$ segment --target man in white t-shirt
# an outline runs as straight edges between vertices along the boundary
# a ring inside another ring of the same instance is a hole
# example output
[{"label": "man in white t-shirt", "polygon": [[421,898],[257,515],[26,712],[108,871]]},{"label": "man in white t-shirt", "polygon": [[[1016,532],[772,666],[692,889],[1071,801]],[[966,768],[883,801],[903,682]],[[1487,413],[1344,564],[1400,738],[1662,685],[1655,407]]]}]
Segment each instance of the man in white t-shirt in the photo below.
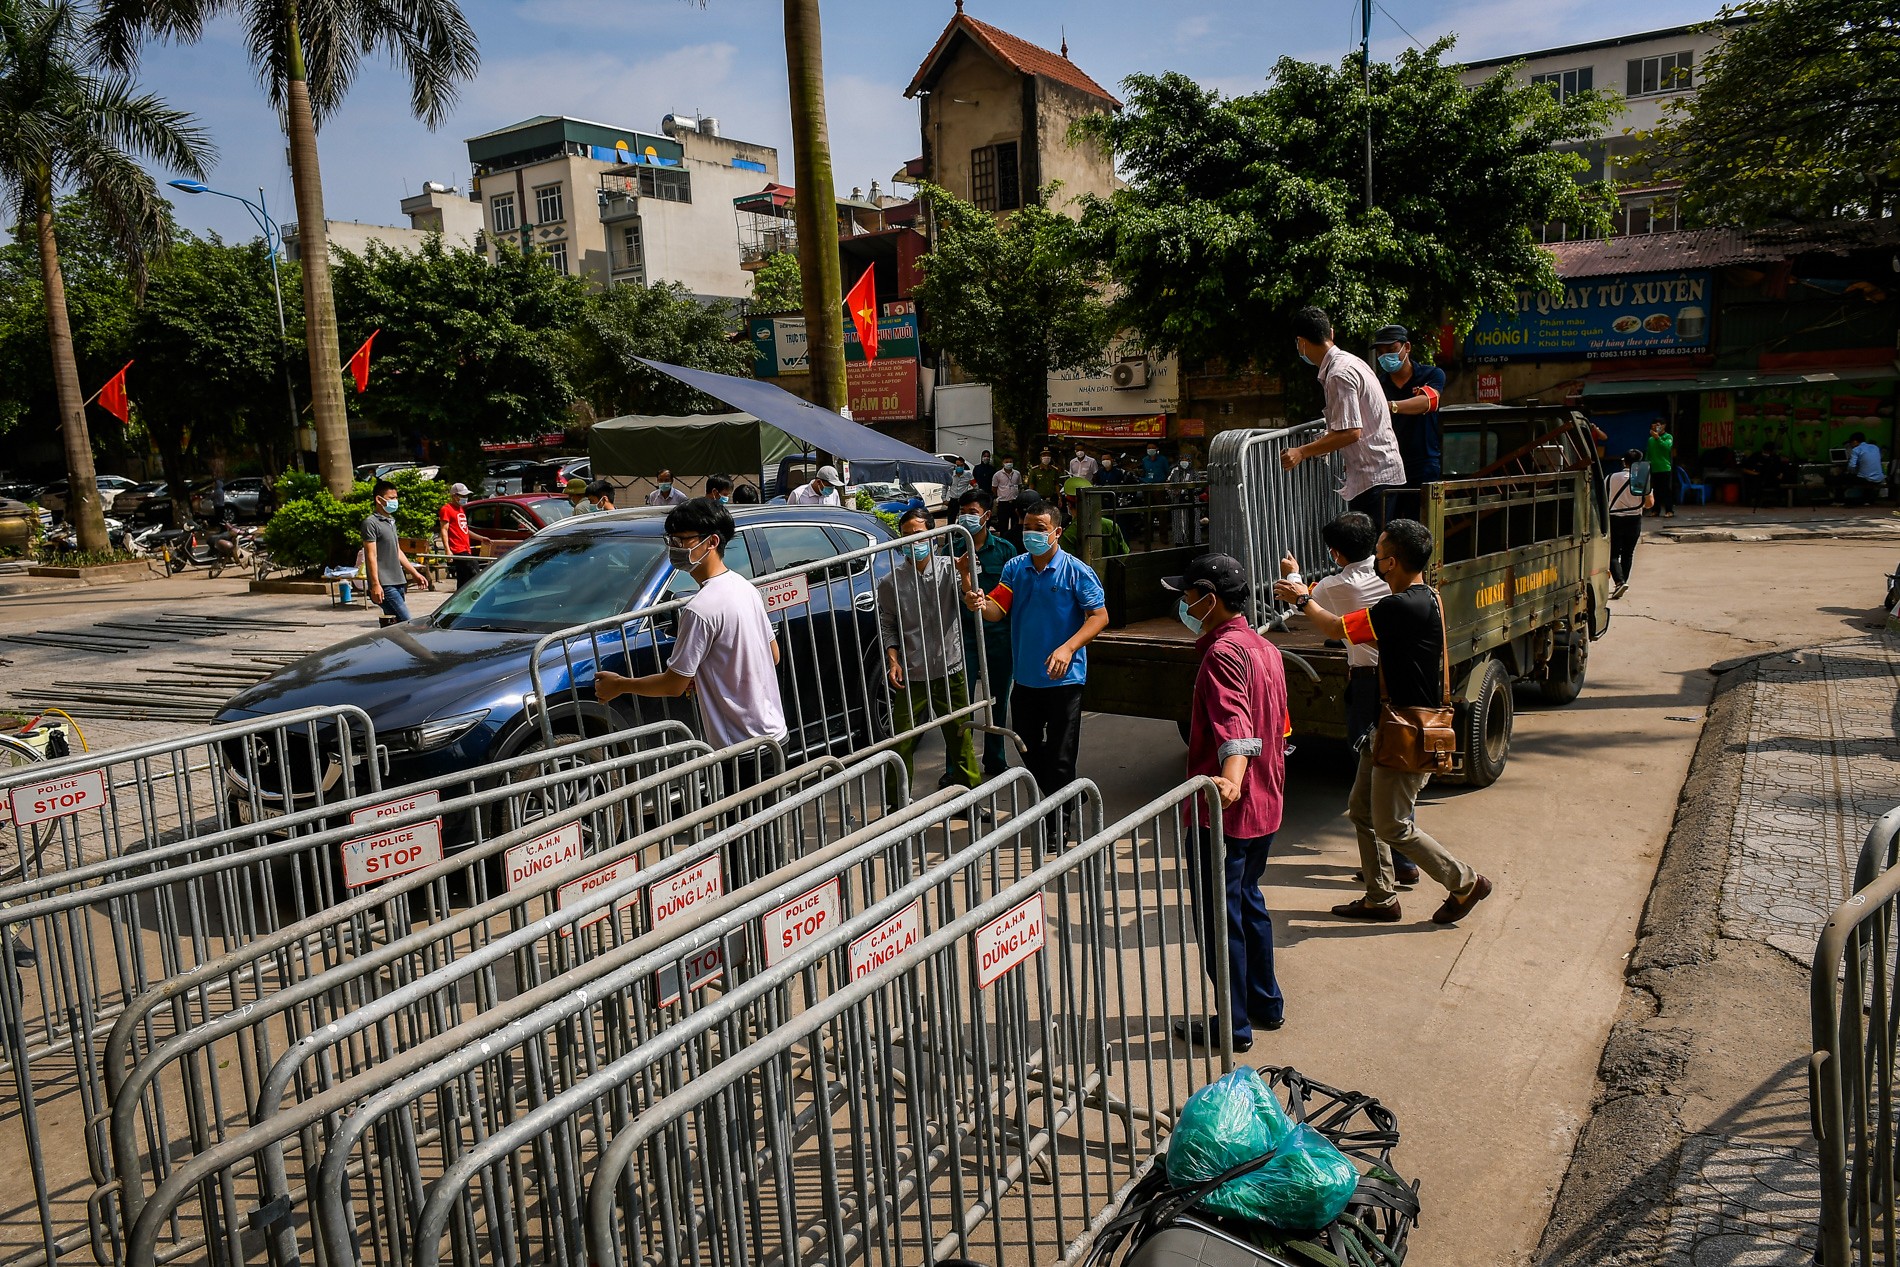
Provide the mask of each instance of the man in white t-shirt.
[{"label": "man in white t-shirt", "polygon": [[737,530],[729,512],[720,504],[699,497],[672,509],[664,522],[669,561],[677,569],[690,572],[699,587],[679,614],[677,637],[665,670],[638,678],[604,671],[596,676],[596,696],[605,702],[626,694],[651,698],[676,698],[694,691],[708,742],[718,749],[760,737],[783,741],[788,734],[776,670],[780,652],[762,599],[753,585],[723,564],[723,552]]},{"label": "man in white t-shirt", "polygon": [[833,465],[821,466],[811,481],[792,490],[787,500],[791,505],[827,505],[835,507],[842,506],[839,490],[842,486],[840,474]]},{"label": "man in white t-shirt", "polygon": [[1282,451],[1282,467],[1290,472],[1303,462],[1341,450],[1344,481],[1339,492],[1351,510],[1369,514],[1378,528],[1390,517],[1390,494],[1407,483],[1403,459],[1384,390],[1369,364],[1335,345],[1331,320],[1321,308],[1309,307],[1297,313],[1292,321],[1299,358],[1315,367],[1324,395],[1325,436]]}]

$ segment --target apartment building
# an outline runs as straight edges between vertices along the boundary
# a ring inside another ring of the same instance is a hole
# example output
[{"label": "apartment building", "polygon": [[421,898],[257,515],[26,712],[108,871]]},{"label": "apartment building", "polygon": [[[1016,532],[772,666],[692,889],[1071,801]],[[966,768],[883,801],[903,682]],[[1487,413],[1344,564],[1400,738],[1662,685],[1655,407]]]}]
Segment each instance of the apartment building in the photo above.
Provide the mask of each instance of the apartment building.
[{"label": "apartment building", "polygon": [[[1463,79],[1468,85],[1486,79],[1503,67],[1515,65],[1515,73],[1528,83],[1544,85],[1558,100],[1584,90],[1608,91],[1621,98],[1622,108],[1597,139],[1572,147],[1589,163],[1580,180],[1607,180],[1618,186],[1620,206],[1613,232],[1631,234],[1669,231],[1679,228],[1671,195],[1675,185],[1650,179],[1635,160],[1648,132],[1662,120],[1669,103],[1694,93],[1707,56],[1720,45],[1725,27],[1734,23],[1720,21],[1631,34],[1466,63]],[[1561,224],[1546,227],[1546,241],[1561,241],[1577,234]]]},{"label": "apartment building", "polygon": [[778,177],[777,149],[722,136],[717,118],[667,115],[657,133],[556,116],[541,116],[466,140],[472,173],[471,191],[484,213],[483,249],[493,255],[504,242],[545,257],[552,267],[601,287],[622,282],[677,282],[699,298],[739,301],[750,295],[749,277],[734,249],[733,204]]}]

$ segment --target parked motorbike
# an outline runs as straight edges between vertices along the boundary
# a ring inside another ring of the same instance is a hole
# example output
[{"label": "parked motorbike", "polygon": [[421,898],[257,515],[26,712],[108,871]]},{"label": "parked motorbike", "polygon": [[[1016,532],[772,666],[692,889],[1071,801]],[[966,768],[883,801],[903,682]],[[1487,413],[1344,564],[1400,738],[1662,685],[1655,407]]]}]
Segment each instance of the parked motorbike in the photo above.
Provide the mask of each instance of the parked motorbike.
[{"label": "parked motorbike", "polygon": [[178,573],[190,567],[204,567],[214,580],[228,567],[252,567],[256,541],[255,531],[241,530],[228,523],[208,526],[188,520],[186,527],[178,529],[155,529],[144,536],[147,547],[163,555],[171,572]]},{"label": "parked motorbike", "polygon": [[[71,554],[79,551],[76,525],[69,520],[45,530],[42,539],[42,548],[49,555]],[[125,524],[117,519],[107,516],[104,521],[108,532],[109,547],[116,550],[130,550],[129,535]]]}]

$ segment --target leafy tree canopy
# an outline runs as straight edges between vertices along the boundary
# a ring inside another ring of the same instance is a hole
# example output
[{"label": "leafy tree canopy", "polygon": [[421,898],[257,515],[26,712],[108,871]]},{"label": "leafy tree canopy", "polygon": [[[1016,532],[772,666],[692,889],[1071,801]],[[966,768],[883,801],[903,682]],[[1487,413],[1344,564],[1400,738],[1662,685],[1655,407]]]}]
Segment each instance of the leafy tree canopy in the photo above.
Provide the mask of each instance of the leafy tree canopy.
[{"label": "leafy tree canopy", "polygon": [[1344,340],[1359,340],[1387,321],[1430,331],[1447,322],[1466,329],[1483,308],[1509,306],[1518,287],[1556,288],[1554,259],[1536,243],[1537,227],[1555,220],[1607,229],[1608,188],[1576,183],[1583,160],[1551,147],[1596,136],[1612,108],[1608,100],[1588,92],[1557,102],[1545,88],[1516,83],[1506,70],[1473,87],[1462,85],[1448,39],[1370,68],[1375,206],[1365,208],[1364,69],[1356,57],[1332,67],[1282,58],[1262,91],[1228,98],[1176,73],[1131,76],[1123,112],[1084,119],[1077,130],[1110,147],[1129,185],[1108,197],[1084,197],[1083,233],[1118,285],[1116,316],[1152,344],[1195,363],[1212,359],[1288,370],[1295,358],[1289,318],[1308,303],[1326,308]]},{"label": "leafy tree canopy", "polygon": [[770,313],[802,311],[803,293],[799,261],[795,252],[783,251],[770,255],[753,275],[751,308],[759,312]]},{"label": "leafy tree canopy", "polygon": [[1703,63],[1697,92],[1672,101],[1662,125],[1651,135],[1644,157],[1661,176],[1683,180],[1683,208],[1693,223],[1751,225],[1845,217],[1876,217],[1900,211],[1900,13],[1890,0],[1744,0],[1723,9],[1724,41]]},{"label": "leafy tree canopy", "polygon": [[436,234],[416,251],[399,251],[373,241],[362,255],[337,251],[334,275],[341,344],[351,352],[374,330],[382,331],[372,347],[370,389],[360,395],[348,387],[350,410],[406,436],[425,436],[445,450],[448,476],[474,484],[482,475],[480,443],[518,438],[565,426],[574,392],[562,354],[562,336],[583,307],[585,292],[580,281],[558,273],[542,259],[504,248],[494,263],[474,251],[446,246]]},{"label": "leafy tree canopy", "polygon": [[1036,201],[1000,219],[936,187],[925,185],[919,191],[934,207],[938,234],[932,252],[920,262],[925,276],[915,294],[933,340],[975,379],[990,384],[999,419],[1014,427],[1014,444],[1024,446],[1046,426],[1047,377],[1051,372],[1099,368],[1111,330],[1108,306],[1101,297],[1103,266],[1087,253],[1076,222]]},{"label": "leafy tree canopy", "polygon": [[567,345],[577,387],[599,419],[627,414],[676,414],[725,411],[727,407],[640,363],[640,357],[711,372],[749,376],[752,357],[747,344],[731,339],[737,316],[726,303],[703,304],[676,282],[650,286],[620,285],[587,296]]}]

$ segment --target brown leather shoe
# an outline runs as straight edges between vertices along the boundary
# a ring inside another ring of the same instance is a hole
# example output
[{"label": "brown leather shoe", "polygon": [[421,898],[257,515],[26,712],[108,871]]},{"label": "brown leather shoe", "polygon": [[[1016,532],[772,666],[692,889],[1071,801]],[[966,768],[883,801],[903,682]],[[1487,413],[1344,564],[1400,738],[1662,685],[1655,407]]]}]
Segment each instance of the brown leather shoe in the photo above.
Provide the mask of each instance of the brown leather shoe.
[{"label": "brown leather shoe", "polygon": [[1401,918],[1400,904],[1396,901],[1384,906],[1376,906],[1367,903],[1363,897],[1348,903],[1333,906],[1331,910],[1333,914],[1342,918],[1374,922],[1398,922]]},{"label": "brown leather shoe", "polygon": [[1468,914],[1475,905],[1493,893],[1492,881],[1480,874],[1474,884],[1465,896],[1448,895],[1444,902],[1431,918],[1433,923],[1443,925],[1453,924]]}]

